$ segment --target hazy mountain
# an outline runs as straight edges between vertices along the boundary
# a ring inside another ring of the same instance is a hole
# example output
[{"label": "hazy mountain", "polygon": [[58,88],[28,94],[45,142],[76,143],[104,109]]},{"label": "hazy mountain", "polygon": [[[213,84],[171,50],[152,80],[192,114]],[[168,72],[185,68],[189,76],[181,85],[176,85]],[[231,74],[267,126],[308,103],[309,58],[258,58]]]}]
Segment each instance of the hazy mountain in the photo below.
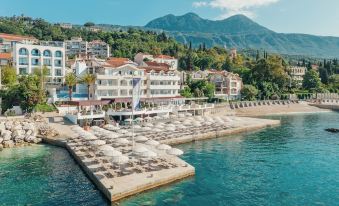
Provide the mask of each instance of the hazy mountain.
[{"label": "hazy mountain", "polygon": [[189,13],[182,16],[167,15],[163,17],[153,20],[146,25],[145,28],[152,29],[163,30],[181,42],[186,43],[191,41],[194,46],[204,43],[208,46],[219,45],[226,46],[229,48],[233,47],[241,49],[246,48],[264,49],[273,52],[296,55],[308,55],[322,57],[339,57],[339,37],[329,37],[301,34],[289,34],[277,33],[266,28],[260,25],[243,15],[236,15],[223,20],[219,20],[215,21],[204,19],[193,13]]}]

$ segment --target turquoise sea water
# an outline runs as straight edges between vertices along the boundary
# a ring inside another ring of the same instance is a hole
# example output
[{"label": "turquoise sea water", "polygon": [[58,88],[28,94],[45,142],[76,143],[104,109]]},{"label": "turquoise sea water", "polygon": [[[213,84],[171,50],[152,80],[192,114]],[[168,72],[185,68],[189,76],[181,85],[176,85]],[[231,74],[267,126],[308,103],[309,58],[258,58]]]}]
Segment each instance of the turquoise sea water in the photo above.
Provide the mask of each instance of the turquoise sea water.
[{"label": "turquoise sea water", "polygon": [[0,205],[19,205],[46,206],[89,205],[108,205],[107,201],[95,187],[87,178],[81,170],[75,163],[66,150],[55,147],[42,145],[12,149],[6,149],[0,152]]},{"label": "turquoise sea water", "polygon": [[271,206],[322,205],[334,206],[339,204],[339,134],[325,133],[324,128],[332,127],[339,128],[339,113],[324,113],[322,114],[308,114],[288,116],[276,116],[270,118],[283,120],[280,127],[271,128],[257,132],[224,138],[192,143],[179,146],[177,147],[185,151],[183,159],[196,167],[196,174],[194,178],[128,199],[122,202],[122,206],[141,205],[156,205],[165,206],[169,205],[188,206],[224,205],[239,206],[263,206],[267,205]]},{"label": "turquoise sea water", "polygon": [[[198,142],[177,146],[185,151],[183,158],[196,168],[196,176],[192,178],[138,195],[120,202],[122,206],[147,205],[158,205],[162,206],[173,205],[197,206],[216,205],[270,205],[274,206],[305,205],[339,205],[339,134],[325,133],[324,128],[333,127],[339,128],[339,113],[331,113],[290,115],[292,116],[274,116],[270,118],[283,120],[281,126],[267,129],[252,133]],[[84,175],[65,150],[48,146],[31,147],[7,150],[0,152],[0,205],[109,205],[100,193]]]}]

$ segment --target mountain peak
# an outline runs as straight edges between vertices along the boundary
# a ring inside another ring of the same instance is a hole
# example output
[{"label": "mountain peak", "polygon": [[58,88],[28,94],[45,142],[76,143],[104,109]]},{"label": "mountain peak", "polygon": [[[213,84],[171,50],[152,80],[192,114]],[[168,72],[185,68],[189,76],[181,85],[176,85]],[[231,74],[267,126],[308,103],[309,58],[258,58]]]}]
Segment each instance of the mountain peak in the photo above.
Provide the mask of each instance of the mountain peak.
[{"label": "mountain peak", "polygon": [[254,21],[243,15],[238,15],[232,16],[226,19],[216,21],[204,19],[194,13],[190,12],[181,16],[167,15],[154,20],[148,23],[145,27],[150,28],[167,30],[167,31],[190,32],[197,32],[227,34],[237,34],[260,33],[271,32],[271,31],[260,25],[254,22]]}]

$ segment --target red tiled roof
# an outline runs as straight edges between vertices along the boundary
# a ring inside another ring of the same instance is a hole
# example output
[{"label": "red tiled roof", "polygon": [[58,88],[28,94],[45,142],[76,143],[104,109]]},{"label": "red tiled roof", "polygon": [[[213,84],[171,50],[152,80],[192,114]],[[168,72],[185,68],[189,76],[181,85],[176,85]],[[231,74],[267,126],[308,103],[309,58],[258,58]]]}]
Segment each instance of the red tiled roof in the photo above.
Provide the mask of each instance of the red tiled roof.
[{"label": "red tiled roof", "polygon": [[148,61],[146,62],[145,62],[147,66],[152,67],[164,67],[169,68],[169,65],[165,63],[161,63]]},{"label": "red tiled roof", "polygon": [[0,59],[11,59],[12,57],[11,53],[0,53]]},{"label": "red tiled roof", "polygon": [[138,67],[145,70],[145,72],[149,73],[149,72],[153,71],[157,73],[162,71],[166,73],[169,72],[169,69],[164,67],[157,67],[148,66],[144,67]]},{"label": "red tiled roof", "polygon": [[35,37],[29,36],[16,35],[12,34],[0,33],[0,38],[11,41],[16,41],[31,40],[38,40]]},{"label": "red tiled roof", "polygon": [[106,62],[106,64],[108,64],[110,66],[115,67],[119,67],[126,64],[131,63],[131,61],[127,58],[118,58],[113,57],[109,58]]},{"label": "red tiled roof", "polygon": [[158,55],[153,57],[155,58],[168,59],[176,59],[174,57],[166,55]]}]

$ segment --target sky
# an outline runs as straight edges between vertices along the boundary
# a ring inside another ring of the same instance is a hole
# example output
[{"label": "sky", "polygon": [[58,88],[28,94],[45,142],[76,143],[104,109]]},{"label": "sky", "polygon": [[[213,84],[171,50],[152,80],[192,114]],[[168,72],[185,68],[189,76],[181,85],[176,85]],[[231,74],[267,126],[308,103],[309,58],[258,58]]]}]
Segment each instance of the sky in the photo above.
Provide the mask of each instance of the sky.
[{"label": "sky", "polygon": [[23,14],[27,16],[43,18],[51,22],[64,22],[76,24],[82,24],[88,21],[96,23],[102,23],[120,25],[124,25],[143,26],[153,19],[169,14],[182,15],[188,12],[192,12],[196,13],[203,18],[214,20],[223,19],[236,14],[243,14],[249,17],[258,23],[274,31],[282,33],[302,33],[329,36],[339,36],[339,0],[58,0],[54,1],[44,0],[0,0],[0,16],[10,16]]}]

